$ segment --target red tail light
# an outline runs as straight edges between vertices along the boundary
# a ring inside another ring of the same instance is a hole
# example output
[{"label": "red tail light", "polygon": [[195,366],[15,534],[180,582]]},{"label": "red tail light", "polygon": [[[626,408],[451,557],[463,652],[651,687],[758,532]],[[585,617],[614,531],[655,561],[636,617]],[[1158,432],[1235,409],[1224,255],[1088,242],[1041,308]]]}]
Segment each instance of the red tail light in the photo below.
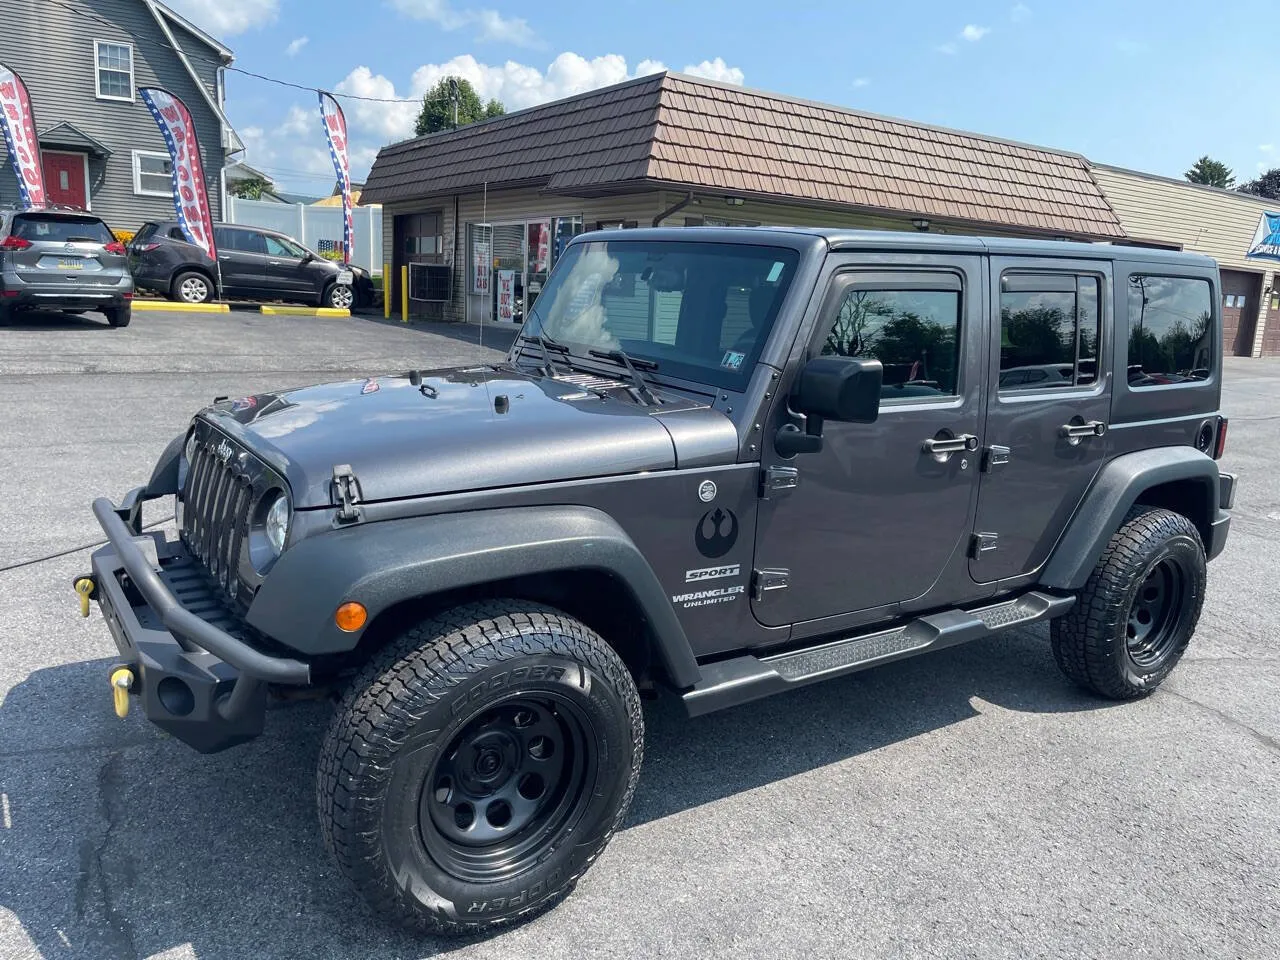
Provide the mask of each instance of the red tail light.
[{"label": "red tail light", "polygon": [[1228,431],[1228,419],[1220,416],[1214,452],[1213,456],[1215,460],[1219,459],[1224,455],[1226,446]]},{"label": "red tail light", "polygon": [[33,245],[31,241],[15,235],[11,235],[0,241],[0,250],[16,251],[30,248]]},{"label": "red tail light", "polygon": [[114,241],[105,245],[104,249],[106,252],[118,255],[126,255],[126,249],[124,244],[118,241]]},{"label": "red tail light", "polygon": [[134,292],[127,292],[122,295],[123,299],[127,300],[131,300],[134,296]]},{"label": "red tail light", "polygon": [[135,245],[135,252],[150,252],[159,248],[161,244],[154,242],[146,243]]}]

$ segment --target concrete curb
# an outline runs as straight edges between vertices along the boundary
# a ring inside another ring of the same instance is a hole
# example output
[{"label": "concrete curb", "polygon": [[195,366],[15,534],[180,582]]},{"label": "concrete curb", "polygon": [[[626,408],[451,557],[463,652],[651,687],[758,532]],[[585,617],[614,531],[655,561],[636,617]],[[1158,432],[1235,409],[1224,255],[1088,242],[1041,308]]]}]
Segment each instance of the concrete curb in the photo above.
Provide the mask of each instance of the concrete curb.
[{"label": "concrete curb", "polygon": [[136,312],[176,312],[199,313],[227,313],[230,309],[227,304],[214,303],[190,304],[170,301],[134,299],[132,303],[132,310]]},{"label": "concrete curb", "polygon": [[346,318],[351,317],[351,310],[344,308],[338,308],[272,305],[273,306],[262,305],[259,311],[264,315],[298,316],[319,317]]}]

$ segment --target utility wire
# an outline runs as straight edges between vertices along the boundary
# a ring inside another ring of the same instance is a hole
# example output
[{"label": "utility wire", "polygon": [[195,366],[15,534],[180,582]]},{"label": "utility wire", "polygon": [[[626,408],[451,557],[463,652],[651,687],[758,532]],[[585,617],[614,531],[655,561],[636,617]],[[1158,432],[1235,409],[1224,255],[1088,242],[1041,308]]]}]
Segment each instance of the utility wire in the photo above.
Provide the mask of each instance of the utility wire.
[{"label": "utility wire", "polygon": [[[289,88],[312,93],[326,92],[338,98],[353,101],[384,103],[421,104],[425,101],[447,103],[453,98],[449,95],[430,98],[396,98],[374,97],[329,91],[316,87],[280,79],[226,64],[219,59],[203,57],[160,40],[130,34],[131,41],[150,44],[185,55],[188,59],[210,64],[241,75]],[[120,25],[95,14],[79,5],[63,0],[46,0],[46,4],[61,8],[80,18],[90,20],[115,30],[122,29]]]},{"label": "utility wire", "polygon": [[[86,550],[105,545],[108,541],[104,539],[90,543],[66,549],[55,553],[40,557],[17,562],[0,568],[1,573],[36,565]],[[171,516],[144,525],[142,529],[146,530],[160,526],[175,519]]]}]

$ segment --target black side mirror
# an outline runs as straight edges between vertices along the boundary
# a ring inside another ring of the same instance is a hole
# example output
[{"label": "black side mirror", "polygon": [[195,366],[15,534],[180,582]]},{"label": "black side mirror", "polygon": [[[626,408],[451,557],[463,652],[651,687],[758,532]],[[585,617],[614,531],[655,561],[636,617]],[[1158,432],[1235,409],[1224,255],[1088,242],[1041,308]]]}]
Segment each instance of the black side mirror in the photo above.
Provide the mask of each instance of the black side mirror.
[{"label": "black side mirror", "polygon": [[841,422],[872,423],[877,420],[883,379],[883,368],[879,360],[830,356],[811,359],[801,370],[790,398],[791,409],[806,416],[806,428],[803,433],[789,425],[781,429],[775,438],[775,447],[781,456],[789,457],[802,452],[816,452],[822,448],[822,432],[824,421],[829,419]]},{"label": "black side mirror", "polygon": [[304,264],[309,263],[317,259],[315,254],[308,250],[304,254],[302,261]]}]

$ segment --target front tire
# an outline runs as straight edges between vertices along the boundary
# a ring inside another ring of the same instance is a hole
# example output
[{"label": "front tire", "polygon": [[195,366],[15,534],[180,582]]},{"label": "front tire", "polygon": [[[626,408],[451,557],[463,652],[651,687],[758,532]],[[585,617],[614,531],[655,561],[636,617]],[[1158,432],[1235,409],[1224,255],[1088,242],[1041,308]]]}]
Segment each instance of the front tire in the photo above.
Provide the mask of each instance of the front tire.
[{"label": "front tire", "polygon": [[473,933],[531,918],[563,899],[608,843],[629,807],[643,756],[643,724],[638,693],[625,664],[597,634],[565,614],[528,602],[504,601],[463,606],[408,630],[369,664],[351,686],[326,734],[320,757],[317,796],[324,841],[341,869],[375,910],[411,928],[430,933]]},{"label": "front tire", "polygon": [[327,287],[322,299],[322,306],[338,309],[351,309],[354,303],[354,291],[351,286],[332,283]]},{"label": "front tire", "polygon": [[1071,611],[1051,624],[1053,655],[1064,674],[1084,688],[1109,699],[1128,700],[1149,695],[1167,677],[1182,656],[1194,632],[1203,602],[1207,574],[1205,553],[1197,527],[1186,517],[1165,509],[1136,507],[1112,538]]}]

